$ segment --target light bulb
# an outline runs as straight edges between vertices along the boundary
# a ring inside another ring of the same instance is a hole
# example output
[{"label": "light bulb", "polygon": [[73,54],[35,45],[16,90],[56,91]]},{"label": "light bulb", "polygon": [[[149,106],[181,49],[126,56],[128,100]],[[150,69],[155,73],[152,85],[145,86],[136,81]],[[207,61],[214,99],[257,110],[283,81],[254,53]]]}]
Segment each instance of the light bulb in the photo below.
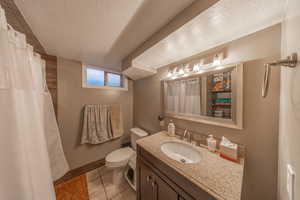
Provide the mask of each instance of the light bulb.
[{"label": "light bulb", "polygon": [[215,66],[221,65],[221,60],[225,59],[224,58],[224,54],[222,53],[218,53],[220,54],[216,54],[214,57],[212,65]]},{"label": "light bulb", "polygon": [[186,66],[185,64],[184,71],[185,73],[189,73],[190,71],[189,64],[187,64]]},{"label": "light bulb", "polygon": [[182,68],[179,70],[179,74],[182,75],[184,74],[184,70]]},{"label": "light bulb", "polygon": [[200,69],[199,64],[195,64],[193,68],[193,70],[194,72],[198,72]]},{"label": "light bulb", "polygon": [[177,68],[176,66],[173,70],[173,75],[176,75],[177,73]]},{"label": "light bulb", "polygon": [[213,66],[216,66],[221,64],[221,61],[219,59],[215,59],[213,62]]}]

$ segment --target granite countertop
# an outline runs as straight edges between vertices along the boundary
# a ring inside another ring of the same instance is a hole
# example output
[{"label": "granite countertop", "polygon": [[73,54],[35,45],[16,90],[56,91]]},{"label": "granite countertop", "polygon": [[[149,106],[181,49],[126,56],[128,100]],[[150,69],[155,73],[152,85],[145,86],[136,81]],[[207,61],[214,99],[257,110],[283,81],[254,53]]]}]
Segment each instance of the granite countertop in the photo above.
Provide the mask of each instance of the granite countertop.
[{"label": "granite countertop", "polygon": [[168,165],[174,169],[183,176],[189,179],[189,180],[214,197],[219,200],[240,200],[242,187],[244,166],[244,159],[240,159],[240,163],[237,163],[223,159],[216,153],[209,152],[206,148],[195,146],[201,153],[201,162],[192,164],[187,164],[181,163],[172,159],[168,157],[161,151],[160,146],[164,143],[168,141],[175,141],[187,143],[175,137],[170,137],[163,131],[147,137],[141,139],[137,141],[138,146],[139,145],[154,156]]}]

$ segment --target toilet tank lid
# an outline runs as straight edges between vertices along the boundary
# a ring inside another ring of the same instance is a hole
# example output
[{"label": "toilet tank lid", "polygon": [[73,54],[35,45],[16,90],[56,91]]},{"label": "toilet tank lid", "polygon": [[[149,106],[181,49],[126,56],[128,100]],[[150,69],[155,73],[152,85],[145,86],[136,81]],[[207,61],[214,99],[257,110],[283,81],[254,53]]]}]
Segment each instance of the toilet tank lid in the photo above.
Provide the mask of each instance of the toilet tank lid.
[{"label": "toilet tank lid", "polygon": [[144,137],[148,135],[149,134],[145,131],[139,128],[133,128],[132,127],[131,132],[141,137]]}]

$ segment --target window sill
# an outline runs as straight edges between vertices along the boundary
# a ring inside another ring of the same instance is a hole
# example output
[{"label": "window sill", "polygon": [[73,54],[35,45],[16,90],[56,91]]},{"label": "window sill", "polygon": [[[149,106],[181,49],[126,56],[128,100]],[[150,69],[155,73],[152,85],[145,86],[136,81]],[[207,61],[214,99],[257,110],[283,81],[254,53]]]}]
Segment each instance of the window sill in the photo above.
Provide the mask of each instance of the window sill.
[{"label": "window sill", "polygon": [[126,87],[116,87],[102,86],[82,86],[82,88],[93,89],[98,89],[109,90],[124,91],[128,91],[128,88]]}]

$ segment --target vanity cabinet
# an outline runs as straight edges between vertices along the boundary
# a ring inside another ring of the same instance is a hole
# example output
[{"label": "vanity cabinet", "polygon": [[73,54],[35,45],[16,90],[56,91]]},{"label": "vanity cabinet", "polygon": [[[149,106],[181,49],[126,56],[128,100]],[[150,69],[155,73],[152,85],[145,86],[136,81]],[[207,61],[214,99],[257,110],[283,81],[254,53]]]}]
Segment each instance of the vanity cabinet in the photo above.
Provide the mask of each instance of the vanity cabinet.
[{"label": "vanity cabinet", "polygon": [[142,163],[141,162],[140,168],[140,172],[141,176],[140,177],[141,185],[140,189],[141,195],[141,199],[146,200],[166,200],[164,199],[171,200],[176,200],[178,199],[178,195],[175,190],[171,187],[158,176],[146,165]]},{"label": "vanity cabinet", "polygon": [[203,190],[194,184],[188,179],[177,173],[174,169],[158,159],[138,145],[137,150],[137,200],[216,200]]}]

